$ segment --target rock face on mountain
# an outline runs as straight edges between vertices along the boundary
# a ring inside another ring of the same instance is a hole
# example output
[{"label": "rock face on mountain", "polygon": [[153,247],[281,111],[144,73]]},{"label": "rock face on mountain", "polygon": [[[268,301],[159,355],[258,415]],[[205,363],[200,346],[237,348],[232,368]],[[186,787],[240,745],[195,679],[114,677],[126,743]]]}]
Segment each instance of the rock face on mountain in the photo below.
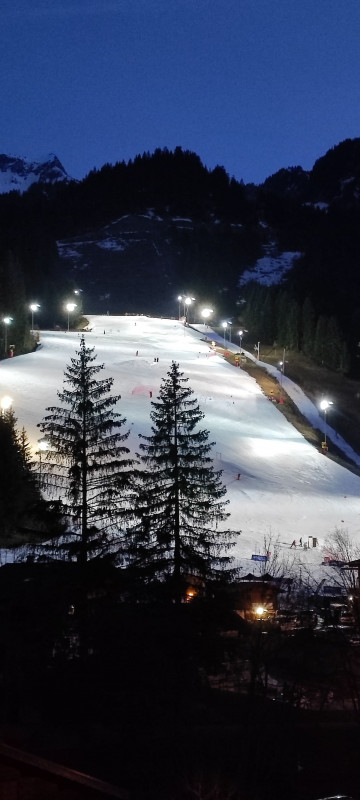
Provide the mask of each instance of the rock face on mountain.
[{"label": "rock face on mountain", "polygon": [[3,194],[16,190],[22,193],[28,189],[32,184],[41,182],[52,183],[59,181],[68,181],[70,179],[57,156],[53,154],[49,154],[40,160],[32,161],[22,157],[0,154],[0,193]]},{"label": "rock face on mountain", "polygon": [[358,210],[360,205],[360,138],[347,139],[329,150],[326,154],[318,159],[310,171],[304,171],[300,166],[284,168],[267,178],[261,188],[265,194],[299,203],[306,203],[313,206],[319,210],[337,209],[342,210]]},{"label": "rock face on mountain", "polygon": [[[227,261],[226,275],[220,268],[221,257],[216,251],[215,235],[221,240],[221,225],[203,225],[187,217],[171,216],[165,213],[161,216],[148,209],[146,214],[126,214],[108,225],[86,231],[79,235],[57,241],[59,263],[58,274],[67,275],[71,285],[82,288],[84,304],[96,313],[114,314],[137,313],[178,316],[178,293],[196,295],[196,302],[216,307],[220,314],[221,296],[235,293],[241,261],[240,243],[235,259]],[[234,229],[231,240],[235,249],[239,231]],[[226,230],[226,241],[230,238],[230,232]]]}]

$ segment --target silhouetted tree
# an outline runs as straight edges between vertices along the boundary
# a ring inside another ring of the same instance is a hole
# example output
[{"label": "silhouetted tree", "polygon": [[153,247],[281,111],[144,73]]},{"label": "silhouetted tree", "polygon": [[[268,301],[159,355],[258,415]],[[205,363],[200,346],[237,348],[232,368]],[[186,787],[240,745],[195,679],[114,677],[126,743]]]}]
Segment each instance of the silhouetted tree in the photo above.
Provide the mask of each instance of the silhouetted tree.
[{"label": "silhouetted tree", "polygon": [[89,559],[110,554],[121,558],[122,533],[124,522],[130,515],[131,482],[134,462],[128,456],[129,450],[124,444],[130,432],[121,432],[126,420],[113,409],[121,396],[110,396],[113,378],[100,380],[96,377],[105,364],[95,365],[94,348],[88,348],[82,336],[79,349],[64,373],[66,386],[58,395],[63,405],[47,408],[48,414],[39,426],[43,435],[48,439],[50,447],[45,456],[42,467],[41,482],[48,492],[62,499],[64,511],[69,518],[72,540],[66,547],[70,555],[76,556],[81,565]]},{"label": "silhouetted tree", "polygon": [[327,335],[326,364],[329,368],[337,371],[346,372],[349,366],[349,360],[346,347],[336,318],[333,316],[328,319],[327,326]]},{"label": "silhouetted tree", "polygon": [[290,349],[295,350],[299,350],[300,336],[300,312],[299,305],[293,298],[289,303],[288,312],[286,342],[284,342]]},{"label": "silhouetted tree", "polygon": [[224,509],[228,501],[223,500],[226,490],[221,481],[221,471],[214,472],[210,452],[213,444],[208,441],[208,430],[195,430],[204,416],[176,361],[172,363],[170,369],[160,388],[159,399],[151,403],[152,436],[141,436],[141,458],[144,470],[140,472],[136,510],[138,520],[131,532],[131,563],[140,568],[150,578],[171,576],[176,600],[181,599],[182,579],[189,574],[204,578],[216,575],[217,569],[229,565],[231,558],[224,553],[234,545],[235,534],[228,530],[220,531],[216,527],[229,516]]},{"label": "silhouetted tree", "polygon": [[25,465],[31,467],[33,463],[32,458],[31,446],[25,428],[23,427],[20,432],[17,433],[16,436],[18,446]]},{"label": "silhouetted tree", "polygon": [[316,317],[314,308],[309,298],[306,298],[303,305],[302,312],[302,349],[305,355],[311,357],[313,353],[316,324]]},{"label": "silhouetted tree", "polygon": [[322,315],[318,318],[316,327],[314,345],[314,359],[323,366],[326,362],[327,336],[327,318]]},{"label": "silhouetted tree", "polygon": [[0,472],[0,533],[4,541],[9,540],[9,543],[15,545],[22,541],[19,537],[26,535],[28,542],[32,541],[32,537],[38,538],[59,534],[64,531],[64,525],[61,516],[53,505],[45,503],[41,495],[36,477],[33,473],[30,446],[24,429],[19,433],[16,426],[17,421],[12,408],[3,413],[0,419],[0,447],[1,451]]}]

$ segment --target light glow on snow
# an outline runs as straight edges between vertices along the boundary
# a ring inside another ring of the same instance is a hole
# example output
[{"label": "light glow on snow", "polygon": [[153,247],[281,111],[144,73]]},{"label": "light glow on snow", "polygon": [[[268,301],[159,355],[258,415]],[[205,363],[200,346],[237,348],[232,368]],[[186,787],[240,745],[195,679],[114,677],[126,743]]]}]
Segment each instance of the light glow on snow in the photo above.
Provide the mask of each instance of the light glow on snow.
[{"label": "light glow on snow", "polygon": [[[360,478],[317,451],[288,422],[277,406],[269,401],[252,378],[243,369],[233,367],[218,353],[215,357],[208,341],[217,336],[200,325],[194,330],[173,319],[155,319],[145,316],[89,316],[89,330],[85,334],[87,346],[94,346],[98,364],[106,364],[99,378],[114,377],[112,393],[122,395],[115,409],[127,419],[126,428],[130,433],[127,443],[133,455],[139,450],[139,433],[147,435],[151,432],[151,400],[156,398],[173,360],[178,362],[205,415],[200,427],[209,431],[209,441],[215,443],[212,452],[215,469],[223,470],[222,479],[227,488],[229,518],[223,525],[242,532],[233,553],[246,573],[257,569],[250,556],[264,551],[264,539],[278,541],[285,559],[290,556],[307,570],[317,570],[323,558],[323,547],[326,537],[338,528],[346,530],[356,545],[360,545]],[[37,352],[0,361],[0,397],[11,395],[18,429],[26,429],[35,460],[39,458],[40,423],[48,407],[59,404],[57,392],[63,388],[64,370],[79,347],[81,334],[77,332],[43,331]],[[294,538],[299,545],[300,536],[305,541],[314,536],[320,545],[315,548],[289,548]],[[308,407],[304,397],[304,409],[316,417],[319,428],[321,416],[314,406]],[[300,408],[303,394],[290,382]]]},{"label": "light glow on snow", "polygon": [[290,440],[273,440],[262,438],[252,439],[251,442],[254,456],[261,458],[265,458],[269,459],[275,458],[280,455],[289,454],[293,454],[293,442]]}]

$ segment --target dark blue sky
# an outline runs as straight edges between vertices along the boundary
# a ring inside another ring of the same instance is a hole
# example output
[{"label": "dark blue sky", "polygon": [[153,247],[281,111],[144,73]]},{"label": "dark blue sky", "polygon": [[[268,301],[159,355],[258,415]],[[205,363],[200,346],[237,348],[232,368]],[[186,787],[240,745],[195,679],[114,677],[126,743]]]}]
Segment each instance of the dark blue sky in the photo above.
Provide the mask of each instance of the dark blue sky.
[{"label": "dark blue sky", "polygon": [[82,179],[91,169],[161,147],[188,149],[197,153],[208,168],[221,164],[232,177],[258,183],[285,165],[311,168],[315,160],[342,139],[360,136],[360,0],[0,0],[0,96],[2,101],[0,152],[35,157],[54,151],[70,175]]}]

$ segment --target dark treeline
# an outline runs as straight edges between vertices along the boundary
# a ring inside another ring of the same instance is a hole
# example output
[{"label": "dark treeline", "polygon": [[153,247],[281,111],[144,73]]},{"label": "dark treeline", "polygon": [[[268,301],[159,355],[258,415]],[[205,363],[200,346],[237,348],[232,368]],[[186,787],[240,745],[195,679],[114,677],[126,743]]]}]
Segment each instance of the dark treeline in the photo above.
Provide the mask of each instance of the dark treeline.
[{"label": "dark treeline", "polygon": [[[273,339],[278,338],[281,344],[291,346],[290,342],[320,363],[342,371],[351,370],[356,377],[359,372],[359,319],[358,298],[360,286],[359,259],[360,249],[359,230],[360,213],[359,190],[360,158],[360,139],[348,140],[329,150],[322,158],[318,159],[310,172],[304,172],[300,167],[280,171],[265,181],[258,194],[258,209],[276,236],[279,250],[298,251],[301,255],[280,286],[272,290],[273,298],[266,303],[274,303],[279,316],[272,328]],[[289,303],[287,314],[292,318],[293,333],[286,331],[284,336],[281,308],[285,301]],[[336,353],[332,348],[333,341]]]},{"label": "dark treeline", "polygon": [[[54,326],[61,318],[61,302],[74,288],[74,277],[59,256],[56,242],[60,239],[91,232],[127,214],[142,214],[150,209],[162,218],[180,216],[193,220],[192,229],[167,228],[166,235],[171,244],[172,285],[182,292],[190,281],[194,292],[205,293],[220,313],[244,324],[242,312],[246,307],[246,321],[257,338],[277,339],[282,344],[297,347],[327,365],[356,375],[358,371],[358,296],[360,288],[359,264],[359,139],[344,141],[317,161],[309,173],[298,167],[281,170],[266,180],[262,186],[246,185],[229,176],[222,166],[208,170],[196,154],[178,147],[173,151],[162,149],[92,171],[83,181],[60,182],[56,184],[34,184],[23,196],[15,192],[0,196],[0,250],[1,276],[0,313],[14,316],[13,337],[17,352],[25,352],[29,346],[27,335],[29,316],[24,310],[25,304],[41,296],[43,326]],[[238,285],[243,272],[252,267],[270,242],[275,242],[278,251],[299,252],[301,256],[277,288],[244,288]],[[322,331],[328,338],[328,330],[340,340],[336,357],[321,340]],[[291,332],[284,333],[279,308],[285,305],[285,316],[296,316]],[[309,347],[309,328],[308,313],[313,314],[318,343]],[[154,274],[154,310],[156,314],[156,285],[160,277]],[[93,276],[83,272],[81,281],[91,283]],[[261,314],[256,315],[257,292],[262,306]],[[152,273],[153,265],[145,262],[140,267]],[[275,308],[273,315],[263,308]],[[133,297],[125,300],[132,307]],[[171,296],[169,310],[174,307]]]},{"label": "dark treeline", "polygon": [[166,208],[170,214],[186,214],[195,220],[208,221],[214,217],[231,222],[244,222],[249,218],[251,209],[245,186],[227,175],[225,169],[219,166],[209,172],[197,155],[179,148],[173,152],[158,149],[152,154],[146,153],[128,162],[118,162],[113,166],[106,164],[99,170],[94,170],[81,182],[58,183],[51,185],[34,184],[22,197],[16,191],[0,197],[1,238],[6,237],[8,242],[19,243],[19,227],[26,236],[35,229],[45,231],[54,238],[69,236],[81,230],[91,230],[124,213],[144,212],[150,207],[160,213]]},{"label": "dark treeline", "polygon": [[[174,246],[179,254],[179,287],[191,275],[196,274],[195,288],[208,287],[208,263],[212,262],[211,273],[223,272],[223,258],[229,263],[230,270],[228,295],[232,296],[239,269],[236,265],[238,254],[244,249],[230,226],[230,222],[240,222],[252,227],[253,209],[247,198],[244,186],[228,176],[222,166],[209,171],[202,165],[198,155],[176,148],[175,152],[156,150],[153,155],[147,153],[127,163],[122,162],[93,171],[81,182],[49,184],[34,184],[23,196],[15,192],[0,196],[0,254],[3,274],[0,313],[14,316],[13,337],[19,353],[27,349],[23,330],[18,328],[17,304],[6,285],[12,281],[15,285],[19,306],[25,298],[28,302],[37,297],[41,297],[43,326],[52,326],[61,320],[61,301],[74,287],[74,279],[70,277],[59,258],[56,243],[60,238],[91,231],[125,214],[146,212],[150,206],[158,214],[191,216],[201,227],[192,234],[173,230]],[[223,223],[214,231],[210,224],[216,220]],[[18,270],[17,278],[13,279],[15,262]],[[247,239],[243,232],[240,240]],[[214,290],[222,291],[221,285]],[[129,298],[130,308],[133,298]]]},{"label": "dark treeline", "polygon": [[303,303],[298,302],[293,293],[285,288],[267,287],[254,283],[247,288],[246,294],[247,300],[243,317],[246,325],[255,325],[259,338],[264,342],[295,351],[301,351],[315,362],[332,370],[345,374],[349,372],[351,363],[347,344],[336,317],[317,313],[311,300],[307,296]]}]

